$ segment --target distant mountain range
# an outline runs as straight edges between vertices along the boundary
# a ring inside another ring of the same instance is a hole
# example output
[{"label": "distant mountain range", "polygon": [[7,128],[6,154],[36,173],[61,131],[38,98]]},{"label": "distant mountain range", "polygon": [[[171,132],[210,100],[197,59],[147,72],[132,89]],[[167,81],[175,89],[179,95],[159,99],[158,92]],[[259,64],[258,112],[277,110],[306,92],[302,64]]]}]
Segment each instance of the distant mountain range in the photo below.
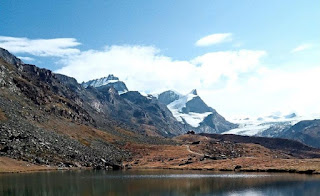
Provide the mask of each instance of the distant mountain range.
[{"label": "distant mountain range", "polygon": [[[128,99],[134,103],[141,106],[150,101],[154,104],[162,105],[163,104],[168,107],[161,106],[164,111],[169,109],[172,114],[166,114],[167,118],[173,114],[175,123],[168,121],[174,124],[178,124],[183,133],[184,132],[192,130],[198,133],[202,132],[209,133],[221,133],[237,127],[237,125],[227,121],[212,108],[207,105],[200,97],[197,93],[196,89],[185,95],[179,93],[171,90],[161,93],[157,96],[149,95],[142,94],[138,92],[129,91],[126,86],[124,82],[120,81],[119,78],[111,74],[106,77],[98,79],[88,81],[81,84],[84,88],[94,88],[99,91],[103,91],[103,89],[111,87],[115,89],[119,93],[121,97]],[[169,134],[175,134],[180,132],[174,131],[169,129],[169,131],[164,131],[164,133]],[[159,115],[153,117],[154,120],[153,121],[159,117]],[[148,106],[142,112],[148,111]],[[150,123],[152,120],[149,119]]]},{"label": "distant mountain range", "polygon": [[271,138],[283,138],[296,140],[311,146],[319,148],[320,146],[320,128],[318,120],[306,120],[306,117],[300,116],[295,113],[291,113],[283,115],[280,113],[269,115],[263,117],[253,118],[238,118],[231,121],[239,125],[239,127],[230,130],[222,133],[223,134],[232,134],[248,136],[273,137]]}]

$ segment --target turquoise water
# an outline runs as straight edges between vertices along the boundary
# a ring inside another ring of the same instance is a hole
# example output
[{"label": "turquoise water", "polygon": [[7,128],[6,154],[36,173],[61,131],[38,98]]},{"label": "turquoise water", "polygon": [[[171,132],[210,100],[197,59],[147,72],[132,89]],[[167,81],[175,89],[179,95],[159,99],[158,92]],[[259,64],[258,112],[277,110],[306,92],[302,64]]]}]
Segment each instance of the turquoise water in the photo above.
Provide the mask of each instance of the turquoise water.
[{"label": "turquoise water", "polygon": [[320,176],[291,174],[249,173],[220,173],[205,171],[186,171],[164,170],[146,170],[140,171],[131,170],[127,171],[66,171],[44,172],[20,174],[4,174],[0,175],[0,195],[44,195],[48,196],[71,195],[87,196],[92,195],[228,195],[232,196],[241,195],[263,195],[274,196],[279,195],[283,196],[302,195],[320,195]]}]

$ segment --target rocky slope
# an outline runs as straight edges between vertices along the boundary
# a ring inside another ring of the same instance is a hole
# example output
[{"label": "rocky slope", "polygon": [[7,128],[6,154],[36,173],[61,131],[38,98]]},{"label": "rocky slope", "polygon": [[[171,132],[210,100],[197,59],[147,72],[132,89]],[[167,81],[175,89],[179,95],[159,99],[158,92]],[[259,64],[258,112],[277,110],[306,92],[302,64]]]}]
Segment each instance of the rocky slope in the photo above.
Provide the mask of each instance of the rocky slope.
[{"label": "rocky slope", "polygon": [[166,91],[158,95],[158,100],[164,104],[166,104],[169,109],[173,114],[176,119],[183,124],[184,124],[187,129],[193,130],[198,133],[202,132],[209,133],[221,133],[237,127],[238,126],[227,121],[219,114],[212,108],[207,105],[200,97],[195,89],[190,92],[190,93],[186,95],[182,95],[173,91]]},{"label": "rocky slope", "polygon": [[97,168],[103,168],[110,167],[119,168],[123,160],[128,158],[130,154],[120,149],[124,142],[161,143],[161,139],[146,136],[168,136],[180,133],[181,129],[167,108],[155,100],[148,99],[138,93],[130,92],[120,95],[113,86],[104,85],[97,88],[89,86],[85,88],[74,79],[63,75],[53,73],[49,70],[39,68],[33,65],[25,64],[7,51],[0,48],[0,127],[1,131],[0,138],[0,151],[2,155],[35,163],[65,166],[91,166]]},{"label": "rocky slope", "polygon": [[[34,163],[62,166],[77,167],[81,166],[99,168],[119,168],[123,159],[129,155],[117,147],[98,138],[95,138],[85,145],[80,141],[65,134],[67,128],[62,126],[63,123],[68,123],[76,126],[80,124],[92,126],[96,126],[95,120],[90,115],[82,106],[83,104],[78,96],[61,82],[51,71],[44,69],[40,69],[33,65],[24,64],[19,60],[4,49],[0,49],[0,73],[1,77],[0,86],[1,89],[0,94],[0,151],[1,155]],[[58,126],[58,124],[50,126],[48,125],[55,120],[60,123],[61,129],[59,133],[54,131],[54,126]]]}]

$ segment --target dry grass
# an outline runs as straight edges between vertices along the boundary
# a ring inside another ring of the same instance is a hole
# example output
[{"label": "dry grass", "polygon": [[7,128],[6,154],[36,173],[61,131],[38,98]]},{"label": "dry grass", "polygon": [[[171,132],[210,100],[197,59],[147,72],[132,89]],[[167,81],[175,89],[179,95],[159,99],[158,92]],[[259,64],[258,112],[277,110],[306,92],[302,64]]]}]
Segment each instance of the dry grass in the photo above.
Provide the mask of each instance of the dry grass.
[{"label": "dry grass", "polygon": [[[189,145],[194,140],[184,137],[178,137],[179,141],[183,141],[182,145],[175,146],[173,145],[147,145],[127,144],[126,149],[132,152],[134,158],[125,164],[129,165],[134,169],[149,169],[153,168],[162,169],[177,169],[200,170],[233,171],[236,169],[238,171],[268,171],[277,172],[314,173],[320,174],[320,159],[297,159],[281,153],[282,152],[273,151],[256,144],[241,144],[241,149],[242,147],[245,153],[242,157],[227,159],[216,160],[210,159],[204,159],[202,155],[204,149],[204,145]],[[203,144],[208,138],[200,138],[196,136],[196,140],[201,140]],[[187,146],[191,147],[189,152]]]},{"label": "dry grass", "polygon": [[0,157],[0,173],[12,173],[27,172],[42,171],[55,170],[58,168],[54,167],[51,167],[35,165],[27,162],[15,160],[7,157]]}]

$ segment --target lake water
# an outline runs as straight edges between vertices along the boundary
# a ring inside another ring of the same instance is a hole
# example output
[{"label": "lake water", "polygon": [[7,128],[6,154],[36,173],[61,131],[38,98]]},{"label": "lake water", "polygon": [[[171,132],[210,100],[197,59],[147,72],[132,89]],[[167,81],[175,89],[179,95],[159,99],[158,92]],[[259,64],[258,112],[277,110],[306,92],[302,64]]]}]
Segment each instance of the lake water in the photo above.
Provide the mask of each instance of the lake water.
[{"label": "lake water", "polygon": [[127,171],[66,171],[44,172],[20,174],[0,174],[0,195],[13,195],[17,196],[24,195],[43,195],[47,196],[72,195],[82,196],[97,195],[228,195],[232,196],[255,195],[281,196],[306,195],[320,195],[320,176],[310,175],[289,174],[251,173],[221,173],[206,171],[186,171],[164,170],[146,170],[140,171],[131,170]]}]

